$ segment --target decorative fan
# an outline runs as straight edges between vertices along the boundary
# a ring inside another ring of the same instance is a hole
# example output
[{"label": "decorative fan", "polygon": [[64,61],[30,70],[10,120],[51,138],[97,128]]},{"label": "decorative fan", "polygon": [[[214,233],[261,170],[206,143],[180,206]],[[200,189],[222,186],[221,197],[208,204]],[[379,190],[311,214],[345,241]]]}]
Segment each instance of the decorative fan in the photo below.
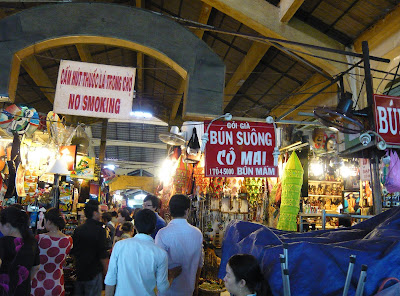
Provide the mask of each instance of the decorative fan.
[{"label": "decorative fan", "polygon": [[186,142],[184,137],[180,135],[179,134],[179,128],[176,126],[172,126],[170,132],[168,133],[163,133],[159,134],[159,139],[163,142],[169,145],[174,146],[178,146],[185,145]]},{"label": "decorative fan", "polygon": [[340,131],[347,134],[356,134],[362,132],[364,129],[364,125],[357,119],[353,117],[352,109],[351,109],[353,102],[351,93],[346,92],[341,98],[337,107],[336,110],[324,107],[318,107],[314,110],[314,114],[320,122],[326,126],[336,128]]}]

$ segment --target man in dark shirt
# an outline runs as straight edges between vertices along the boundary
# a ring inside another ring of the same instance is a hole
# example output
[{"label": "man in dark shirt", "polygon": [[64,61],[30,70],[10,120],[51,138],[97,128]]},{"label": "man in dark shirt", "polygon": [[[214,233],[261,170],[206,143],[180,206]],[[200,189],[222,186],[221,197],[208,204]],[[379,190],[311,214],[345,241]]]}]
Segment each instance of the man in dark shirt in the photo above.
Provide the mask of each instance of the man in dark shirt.
[{"label": "man in dark shirt", "polygon": [[87,219],[85,223],[77,228],[73,235],[73,248],[70,253],[75,257],[75,262],[77,278],[75,285],[75,295],[78,296],[101,296],[103,273],[107,274],[108,258],[106,240],[106,232],[101,221],[101,215],[99,211],[99,201],[91,200],[85,204],[84,212]]},{"label": "man in dark shirt", "polygon": [[148,195],[144,198],[143,203],[143,209],[149,209],[153,211],[156,215],[157,220],[156,221],[156,227],[151,236],[154,240],[158,231],[162,228],[166,226],[166,224],[165,220],[158,215],[157,210],[158,210],[160,206],[160,202],[159,198],[153,195]]}]

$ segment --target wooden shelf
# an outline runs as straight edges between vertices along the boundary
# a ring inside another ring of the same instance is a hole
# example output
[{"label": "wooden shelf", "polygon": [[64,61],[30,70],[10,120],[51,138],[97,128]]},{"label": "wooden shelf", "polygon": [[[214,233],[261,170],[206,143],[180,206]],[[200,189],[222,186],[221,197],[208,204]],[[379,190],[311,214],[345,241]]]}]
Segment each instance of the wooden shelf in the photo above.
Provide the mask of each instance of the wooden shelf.
[{"label": "wooden shelf", "polygon": [[308,194],[308,196],[315,197],[319,196],[322,197],[342,197],[342,195],[326,195],[312,194]]},{"label": "wooden shelf", "polygon": [[323,183],[338,184],[342,184],[342,182],[340,181],[327,181],[321,180],[323,181],[317,180],[308,180],[308,183]]}]

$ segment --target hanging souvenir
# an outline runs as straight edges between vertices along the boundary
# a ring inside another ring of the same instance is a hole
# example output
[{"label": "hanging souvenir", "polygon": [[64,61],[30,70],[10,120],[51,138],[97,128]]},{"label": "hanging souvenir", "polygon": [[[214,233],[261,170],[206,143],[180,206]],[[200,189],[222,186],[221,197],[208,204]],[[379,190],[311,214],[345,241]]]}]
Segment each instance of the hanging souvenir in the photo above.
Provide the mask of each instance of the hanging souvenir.
[{"label": "hanging souvenir", "polygon": [[204,156],[201,156],[201,158],[197,165],[193,168],[194,171],[193,176],[195,180],[195,184],[198,189],[199,194],[205,194],[209,185],[210,181],[210,178],[205,177],[204,172]]},{"label": "hanging souvenir", "polygon": [[64,139],[66,136],[66,130],[63,121],[64,120],[57,115],[57,114],[52,111],[50,111],[47,116],[46,121],[47,129],[51,139],[57,146],[59,146],[64,143]]},{"label": "hanging souvenir", "polygon": [[194,126],[193,130],[192,135],[188,142],[187,147],[185,150],[185,157],[184,161],[188,163],[198,163],[201,157],[200,146],[197,134],[196,128]]},{"label": "hanging souvenir", "polygon": [[283,172],[282,181],[282,189],[281,198],[280,215],[277,228],[281,230],[292,231],[297,231],[297,216],[299,211],[300,197],[301,189],[303,181],[303,175],[304,171],[297,155],[294,151],[291,156],[290,156]]},{"label": "hanging souvenir", "polygon": [[14,196],[15,192],[15,186],[16,170],[18,167],[20,163],[20,142],[18,134],[15,133],[14,136],[13,142],[11,148],[10,156],[10,160],[7,162],[7,166],[9,170],[9,174],[7,182],[7,190],[5,196],[6,197],[10,197]]},{"label": "hanging souvenir", "polygon": [[18,196],[21,197],[25,197],[26,195],[24,186],[24,182],[25,168],[22,163],[18,165],[15,181],[16,191]]},{"label": "hanging souvenir", "polygon": [[9,106],[0,113],[0,127],[4,129],[8,133],[11,135],[17,133],[21,135],[25,133],[30,137],[37,128],[39,124],[39,118],[38,114],[35,109],[22,105],[16,105],[14,104]]},{"label": "hanging souvenir", "polygon": [[4,171],[2,170],[4,169],[6,165],[6,161],[7,157],[6,152],[3,146],[0,146],[0,171]]},{"label": "hanging souvenir", "polygon": [[385,184],[384,184],[388,192],[399,192],[400,190],[400,177],[399,179],[400,173],[400,160],[398,155],[395,150],[390,150],[390,162]]},{"label": "hanging souvenir", "polygon": [[174,188],[176,193],[181,193],[186,194],[186,193],[191,191],[191,184],[192,168],[187,163],[183,162],[183,158],[181,154],[178,160],[178,165],[173,181]]}]

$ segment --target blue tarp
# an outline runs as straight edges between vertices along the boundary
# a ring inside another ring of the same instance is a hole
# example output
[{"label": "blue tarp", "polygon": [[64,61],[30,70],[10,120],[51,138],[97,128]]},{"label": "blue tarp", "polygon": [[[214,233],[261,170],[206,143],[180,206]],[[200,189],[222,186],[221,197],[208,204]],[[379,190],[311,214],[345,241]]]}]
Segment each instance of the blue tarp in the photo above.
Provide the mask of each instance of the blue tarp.
[{"label": "blue tarp", "polygon": [[342,295],[348,268],[350,255],[357,255],[350,287],[348,295],[354,295],[357,285],[362,263],[368,266],[364,295],[374,295],[382,281],[388,277],[396,277],[400,279],[400,206],[373,217],[350,228],[314,231],[305,233],[296,233],[277,230],[253,223],[240,221],[233,221],[228,225],[224,237],[219,275],[221,279],[225,276],[225,268],[228,260],[233,254],[245,253],[254,255],[260,261],[266,279],[269,283],[274,295],[283,295],[283,289],[279,254],[283,254],[282,243],[288,243],[289,276],[292,296],[308,295]]}]

